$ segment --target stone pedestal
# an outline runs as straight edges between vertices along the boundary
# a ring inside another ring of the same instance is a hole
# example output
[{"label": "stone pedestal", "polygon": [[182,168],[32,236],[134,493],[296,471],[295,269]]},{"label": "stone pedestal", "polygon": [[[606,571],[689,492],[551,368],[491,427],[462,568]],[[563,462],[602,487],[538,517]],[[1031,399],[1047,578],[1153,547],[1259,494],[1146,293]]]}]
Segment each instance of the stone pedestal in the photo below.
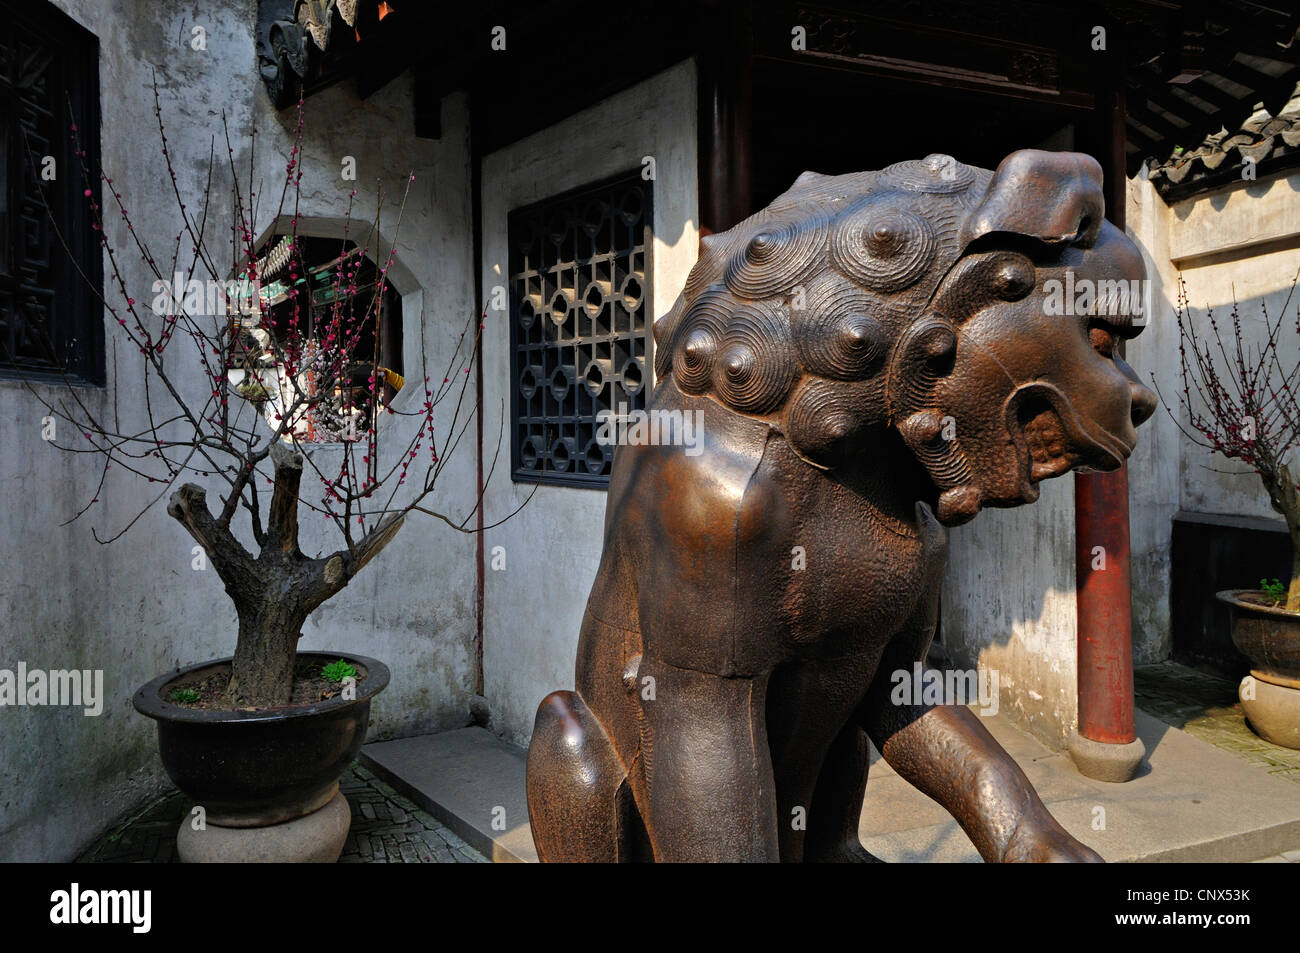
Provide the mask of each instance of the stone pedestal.
[{"label": "stone pedestal", "polygon": [[317,810],[291,820],[265,826],[228,827],[208,822],[203,830],[194,830],[189,816],[183,821],[176,837],[179,859],[187,863],[333,863],[338,860],[350,828],[351,812],[347,800],[337,791],[330,800]]},{"label": "stone pedestal", "polygon": [[1080,773],[1089,778],[1108,782],[1121,783],[1133,779],[1146,754],[1144,745],[1139,737],[1128,743],[1115,743],[1099,742],[1085,737],[1072,729],[1068,742],[1068,752]]}]

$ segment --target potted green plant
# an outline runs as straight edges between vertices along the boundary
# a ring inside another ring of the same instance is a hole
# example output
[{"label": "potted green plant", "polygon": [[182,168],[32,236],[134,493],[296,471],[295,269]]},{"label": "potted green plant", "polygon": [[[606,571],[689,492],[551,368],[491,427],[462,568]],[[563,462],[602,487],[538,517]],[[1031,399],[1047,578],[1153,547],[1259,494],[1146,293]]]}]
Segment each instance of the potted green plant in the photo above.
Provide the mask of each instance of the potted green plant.
[{"label": "potted green plant", "polygon": [[1300,321],[1284,322],[1296,284],[1275,318],[1261,302],[1262,325],[1257,343],[1247,340],[1236,302],[1230,311],[1230,331],[1208,308],[1199,332],[1193,325],[1185,284],[1180,280],[1176,316],[1180,335],[1181,383],[1180,403],[1186,423],[1166,405],[1182,432],[1198,445],[1253,469],[1273,508],[1284,520],[1292,543],[1289,579],[1262,579],[1258,588],[1228,589],[1215,594],[1230,610],[1233,643],[1252,663],[1238,693],[1248,723],[1265,741],[1300,749],[1300,496],[1288,462],[1292,450],[1300,443],[1300,402],[1296,401],[1300,363],[1295,357],[1300,339]]},{"label": "potted green plant", "polygon": [[[475,409],[466,392],[480,326],[477,315],[469,320],[439,385],[426,372],[405,374],[404,386],[423,390],[399,410],[382,392],[393,376],[382,372],[366,330],[378,328],[379,295],[357,295],[358,266],[377,243],[380,199],[371,236],[350,250],[332,276],[331,307],[313,309],[294,279],[307,271],[294,233],[258,248],[259,228],[228,146],[229,162],[212,164],[203,194],[185,198],[172,162],[155,85],[155,115],[178,217],[177,240],[167,253],[155,253],[134,226],[126,200],[109,176],[99,171],[109,210],[91,204],[114,288],[103,304],[115,323],[115,347],[139,355],[140,378],[109,380],[112,388],[146,395],[141,408],[103,419],[71,388],[45,405],[77,438],[60,449],[100,455],[104,469],[119,468],[161,489],[152,499],[168,498],[167,512],[194,538],[221,580],[239,618],[233,655],[164,673],[138,690],[135,709],[157,722],[160,756],[171,779],[196,802],[203,824],[183,823],[178,839],[185,859],[334,860],[339,855],[350,816],[336,783],[365,738],[371,700],[390,680],[384,663],[351,652],[299,653],[296,647],[308,615],[344,588],[392,541],[411,512],[430,513],[430,497]],[[273,255],[288,280],[280,283],[280,320],[266,323],[257,354],[251,354],[247,327],[266,317],[269,297],[261,292],[206,308],[168,289],[202,280],[260,290],[260,270]],[[233,195],[230,225],[240,241],[224,262],[208,241],[218,196]],[[338,547],[311,557],[299,546],[299,516],[334,526]],[[300,115],[275,222],[298,205],[302,127]],[[259,412],[270,392],[258,376],[233,386],[230,371],[270,363],[280,384],[272,415]],[[130,257],[121,253],[103,230],[107,219],[121,221]],[[435,442],[434,419],[444,402],[452,408],[439,433],[448,436]],[[371,361],[368,386],[355,387],[356,368]],[[381,287],[394,256],[374,259]],[[132,287],[153,280],[154,304]],[[319,482],[318,493],[303,494],[304,472]],[[464,533],[474,511],[462,521],[442,519]],[[208,485],[220,487],[216,505],[209,504]],[[142,512],[107,539],[115,539],[137,522]],[[77,517],[95,510],[98,491]],[[350,220],[354,191],[345,199]]]}]

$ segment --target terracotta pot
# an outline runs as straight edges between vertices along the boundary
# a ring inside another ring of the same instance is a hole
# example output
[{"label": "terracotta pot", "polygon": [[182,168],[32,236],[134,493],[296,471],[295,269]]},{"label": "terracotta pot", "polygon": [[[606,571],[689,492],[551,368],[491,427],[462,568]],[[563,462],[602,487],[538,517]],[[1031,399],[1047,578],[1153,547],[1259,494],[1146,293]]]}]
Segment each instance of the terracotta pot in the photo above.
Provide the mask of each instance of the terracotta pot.
[{"label": "terracotta pot", "polygon": [[1251,660],[1252,668],[1239,687],[1239,697],[1248,723],[1259,736],[1272,743],[1300,750],[1300,613],[1243,600],[1244,595],[1262,596],[1257,590],[1226,590],[1216,594],[1217,598],[1229,606],[1232,623],[1232,639],[1237,648]]},{"label": "terracotta pot", "polygon": [[303,652],[297,656],[326,663],[341,658],[349,660],[359,672],[355,699],[333,698],[307,705],[250,711],[221,711],[190,708],[167,701],[168,687],[180,678],[230,663],[230,658],[199,663],[156,678],[137,691],[133,701],[135,709],[158,723],[159,752],[166,772],[180,790],[205,810],[207,822],[227,828],[262,827],[302,817],[324,807],[337,794],[339,776],[355,758],[366,735],[371,699],[389,683],[390,671],[382,662],[366,657],[334,652]]}]

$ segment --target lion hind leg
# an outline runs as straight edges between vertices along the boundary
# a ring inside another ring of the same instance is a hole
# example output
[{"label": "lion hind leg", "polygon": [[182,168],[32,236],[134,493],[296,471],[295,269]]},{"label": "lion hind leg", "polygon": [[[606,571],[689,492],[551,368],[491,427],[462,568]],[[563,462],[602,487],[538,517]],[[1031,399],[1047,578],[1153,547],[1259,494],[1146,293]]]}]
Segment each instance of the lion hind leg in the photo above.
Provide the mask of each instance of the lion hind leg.
[{"label": "lion hind leg", "polygon": [[869,767],[867,736],[855,720],[851,720],[841,731],[828,751],[816,785],[802,859],[806,862],[842,862],[875,863],[881,861],[862,847],[858,832]]},{"label": "lion hind leg", "polygon": [[576,692],[557,691],[547,696],[539,706],[527,760],[526,777],[527,801],[533,838],[542,862],[615,862],[629,860],[628,811],[633,809],[626,784],[627,772],[599,721]]}]

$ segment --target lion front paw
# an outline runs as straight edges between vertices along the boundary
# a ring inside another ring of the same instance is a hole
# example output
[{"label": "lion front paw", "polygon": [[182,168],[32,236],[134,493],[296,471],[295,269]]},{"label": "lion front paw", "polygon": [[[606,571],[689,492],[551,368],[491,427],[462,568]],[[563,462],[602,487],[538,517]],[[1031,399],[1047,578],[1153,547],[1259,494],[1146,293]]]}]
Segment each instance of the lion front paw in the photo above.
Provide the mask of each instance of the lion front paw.
[{"label": "lion front paw", "polygon": [[1027,817],[1013,835],[1001,857],[1002,862],[1017,863],[1047,863],[1052,862],[1075,863],[1104,863],[1103,858],[1093,850],[1067,833],[1043,808],[1042,813],[1046,819],[1036,819],[1033,823]]}]

